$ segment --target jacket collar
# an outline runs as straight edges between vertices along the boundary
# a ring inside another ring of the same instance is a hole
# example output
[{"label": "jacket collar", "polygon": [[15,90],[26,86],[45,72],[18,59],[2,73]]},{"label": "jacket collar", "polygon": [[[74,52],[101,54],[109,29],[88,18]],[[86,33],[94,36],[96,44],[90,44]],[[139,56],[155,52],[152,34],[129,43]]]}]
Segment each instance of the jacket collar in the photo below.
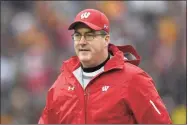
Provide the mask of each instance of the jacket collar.
[{"label": "jacket collar", "polygon": [[[109,52],[114,56],[105,64],[104,69],[104,71],[106,71],[114,69],[122,69],[124,65],[125,62],[127,62],[131,63],[135,65],[139,65],[140,61],[140,57],[137,53],[135,49],[130,45],[120,46],[116,46],[112,44],[109,44],[109,49],[108,47]],[[63,62],[63,64],[61,68],[61,71],[66,70],[70,71],[71,72],[72,72],[77,69],[80,65],[80,62],[77,56],[74,56],[69,59]],[[129,60],[124,57],[124,53],[130,53],[136,57],[136,59],[134,60]]]}]

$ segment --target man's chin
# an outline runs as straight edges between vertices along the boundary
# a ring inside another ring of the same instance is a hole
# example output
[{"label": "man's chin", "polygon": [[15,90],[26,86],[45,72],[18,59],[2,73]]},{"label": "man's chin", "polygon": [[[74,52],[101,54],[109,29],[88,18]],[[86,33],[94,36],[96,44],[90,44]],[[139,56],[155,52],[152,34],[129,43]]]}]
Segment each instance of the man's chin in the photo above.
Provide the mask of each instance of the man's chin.
[{"label": "man's chin", "polygon": [[91,58],[87,56],[80,56],[79,59],[81,62],[87,62],[91,60]]}]

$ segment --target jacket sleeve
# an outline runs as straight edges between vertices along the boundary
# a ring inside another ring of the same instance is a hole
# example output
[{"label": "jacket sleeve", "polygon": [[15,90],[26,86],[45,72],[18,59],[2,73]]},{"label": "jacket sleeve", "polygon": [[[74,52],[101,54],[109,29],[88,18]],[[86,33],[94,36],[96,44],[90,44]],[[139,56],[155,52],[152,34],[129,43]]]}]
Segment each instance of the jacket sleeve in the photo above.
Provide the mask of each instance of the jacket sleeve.
[{"label": "jacket sleeve", "polygon": [[157,91],[154,86],[152,78],[149,76],[143,71],[132,76],[132,80],[130,82],[128,89],[128,100],[129,106],[131,109],[137,122],[141,124],[170,124],[172,123],[166,108],[161,99]]},{"label": "jacket sleeve", "polygon": [[52,105],[53,101],[54,103],[53,98],[53,91],[54,89],[53,88],[49,90],[47,95],[46,104],[45,108],[43,109],[42,114],[40,117],[39,122],[38,120],[38,124],[55,124],[57,122],[55,114],[52,108],[53,103]]},{"label": "jacket sleeve", "polygon": [[48,124],[48,112],[47,107],[45,107],[39,120],[38,124]]}]

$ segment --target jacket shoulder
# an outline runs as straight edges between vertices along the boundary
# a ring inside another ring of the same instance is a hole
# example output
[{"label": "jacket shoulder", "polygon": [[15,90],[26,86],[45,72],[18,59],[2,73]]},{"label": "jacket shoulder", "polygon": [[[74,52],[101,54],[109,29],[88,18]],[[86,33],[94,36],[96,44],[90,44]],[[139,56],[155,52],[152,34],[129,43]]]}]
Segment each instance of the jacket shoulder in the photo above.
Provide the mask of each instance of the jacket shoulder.
[{"label": "jacket shoulder", "polygon": [[150,83],[154,83],[152,77],[145,71],[139,67],[130,63],[126,62],[124,64],[124,72],[127,77],[128,75],[128,80],[126,80],[130,83],[129,84],[134,86],[135,85],[140,85]]},{"label": "jacket shoulder", "polygon": [[125,62],[124,65],[124,69],[123,69],[125,74],[129,76],[133,76],[134,74],[134,76],[139,74],[145,72],[144,70],[137,66],[128,62]]},{"label": "jacket shoulder", "polygon": [[57,99],[58,96],[57,96],[59,93],[59,89],[60,91],[63,82],[60,82],[64,79],[63,74],[64,73],[60,73],[56,80],[55,81],[48,90],[47,94],[48,93],[47,95],[49,99],[50,97],[50,101],[53,102]]},{"label": "jacket shoulder", "polygon": [[50,91],[52,89],[61,89],[62,88],[62,84],[63,84],[67,81],[65,76],[66,76],[63,70],[58,76],[54,82],[51,86],[49,90]]}]

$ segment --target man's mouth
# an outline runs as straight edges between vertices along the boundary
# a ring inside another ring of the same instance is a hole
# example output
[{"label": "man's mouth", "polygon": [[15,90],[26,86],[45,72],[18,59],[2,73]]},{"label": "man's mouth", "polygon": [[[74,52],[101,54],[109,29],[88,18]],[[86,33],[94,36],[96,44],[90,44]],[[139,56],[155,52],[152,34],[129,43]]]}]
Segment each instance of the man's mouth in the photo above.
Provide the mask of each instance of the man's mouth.
[{"label": "man's mouth", "polygon": [[88,49],[79,49],[79,51],[91,51]]}]

